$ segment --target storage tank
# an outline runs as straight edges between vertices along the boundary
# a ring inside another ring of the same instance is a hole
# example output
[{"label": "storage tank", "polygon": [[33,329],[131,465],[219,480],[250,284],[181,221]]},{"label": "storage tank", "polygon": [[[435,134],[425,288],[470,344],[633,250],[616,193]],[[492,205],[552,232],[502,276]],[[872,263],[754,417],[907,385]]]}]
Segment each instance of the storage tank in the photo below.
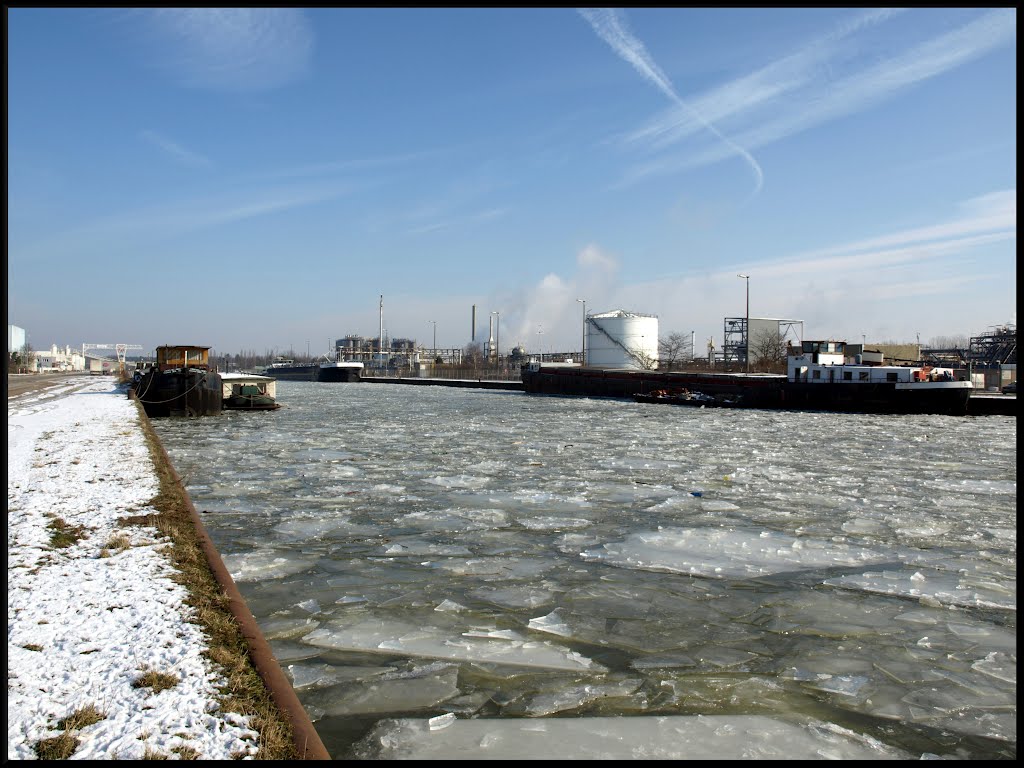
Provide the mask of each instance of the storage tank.
[{"label": "storage tank", "polygon": [[588,315],[586,319],[587,337],[586,365],[607,368],[624,368],[640,370],[652,370],[657,367],[658,355],[658,316],[615,310],[610,312]]}]

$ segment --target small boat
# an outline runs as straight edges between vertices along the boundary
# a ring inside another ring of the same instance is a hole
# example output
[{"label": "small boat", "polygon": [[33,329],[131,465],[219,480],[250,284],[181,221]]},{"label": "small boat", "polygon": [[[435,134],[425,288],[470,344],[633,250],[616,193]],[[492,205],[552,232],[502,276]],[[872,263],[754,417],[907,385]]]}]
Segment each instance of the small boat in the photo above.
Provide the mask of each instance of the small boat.
[{"label": "small boat", "polygon": [[222,373],[221,377],[223,388],[223,409],[228,410],[242,410],[255,411],[276,410],[282,406],[276,402],[276,381],[273,377],[239,373]]}]

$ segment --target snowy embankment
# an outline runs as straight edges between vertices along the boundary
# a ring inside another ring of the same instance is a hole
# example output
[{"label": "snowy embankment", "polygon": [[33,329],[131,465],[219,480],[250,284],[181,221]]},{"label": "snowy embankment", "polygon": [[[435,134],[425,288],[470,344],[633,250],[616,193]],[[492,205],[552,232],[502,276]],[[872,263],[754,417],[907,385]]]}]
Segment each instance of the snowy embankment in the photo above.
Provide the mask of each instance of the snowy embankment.
[{"label": "snowy embankment", "polygon": [[[241,716],[221,711],[216,699],[221,677],[204,655],[207,639],[190,619],[186,590],[172,579],[175,571],[164,551],[166,543],[153,528],[122,526],[122,518],[156,511],[147,505],[159,489],[156,472],[144,439],[137,407],[109,378],[75,377],[40,392],[8,400],[8,759],[34,759],[51,738],[77,741],[71,759],[138,759],[145,756],[214,759],[252,757],[258,750],[258,735]],[[76,715],[89,724],[77,728],[66,719]]]}]

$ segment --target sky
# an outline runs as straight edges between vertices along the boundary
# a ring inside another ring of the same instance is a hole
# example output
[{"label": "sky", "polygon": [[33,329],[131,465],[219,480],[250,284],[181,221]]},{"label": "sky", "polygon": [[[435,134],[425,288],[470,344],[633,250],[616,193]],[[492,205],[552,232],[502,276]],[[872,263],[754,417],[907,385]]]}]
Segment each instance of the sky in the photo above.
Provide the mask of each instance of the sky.
[{"label": "sky", "polygon": [[585,314],[621,310],[658,316],[659,335],[692,334],[698,351],[722,344],[725,317],[756,317],[802,320],[803,337],[902,343],[978,335],[1016,321],[1016,8],[590,9],[8,8],[8,323],[25,329],[32,349],[88,344],[197,344],[224,353],[322,354],[344,335],[379,336],[459,349],[494,332],[502,353],[519,344],[529,353],[579,350]]},{"label": "sky", "polygon": [[[58,722],[91,703],[106,716],[75,734],[80,743],[72,759],[141,759],[147,751],[171,757],[174,749],[191,748],[199,759],[229,760],[234,754],[255,756],[258,736],[245,717],[220,710],[216,702],[222,680],[203,654],[209,643],[197,625],[190,623],[186,589],[174,580],[175,571],[164,551],[165,542],[152,527],[122,527],[118,521],[131,510],[146,513],[140,502],[157,494],[158,480],[142,432],[138,407],[106,377],[77,377],[8,401],[8,748],[8,760],[36,759],[35,742],[62,734]],[[88,529],[83,539],[65,548],[51,548],[49,524],[55,519]],[[147,669],[177,676],[178,684],[161,691],[132,685]],[[113,536],[128,535],[132,545],[122,549],[108,547]]]}]

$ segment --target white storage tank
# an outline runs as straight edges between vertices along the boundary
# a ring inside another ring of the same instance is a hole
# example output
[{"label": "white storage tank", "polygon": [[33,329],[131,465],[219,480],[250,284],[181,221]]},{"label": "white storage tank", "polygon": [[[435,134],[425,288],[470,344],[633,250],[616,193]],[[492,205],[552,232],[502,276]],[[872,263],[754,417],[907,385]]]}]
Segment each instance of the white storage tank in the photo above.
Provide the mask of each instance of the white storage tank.
[{"label": "white storage tank", "polygon": [[587,337],[586,365],[595,367],[652,370],[657,367],[658,355],[658,316],[615,310],[610,312],[588,315],[586,319]]}]

